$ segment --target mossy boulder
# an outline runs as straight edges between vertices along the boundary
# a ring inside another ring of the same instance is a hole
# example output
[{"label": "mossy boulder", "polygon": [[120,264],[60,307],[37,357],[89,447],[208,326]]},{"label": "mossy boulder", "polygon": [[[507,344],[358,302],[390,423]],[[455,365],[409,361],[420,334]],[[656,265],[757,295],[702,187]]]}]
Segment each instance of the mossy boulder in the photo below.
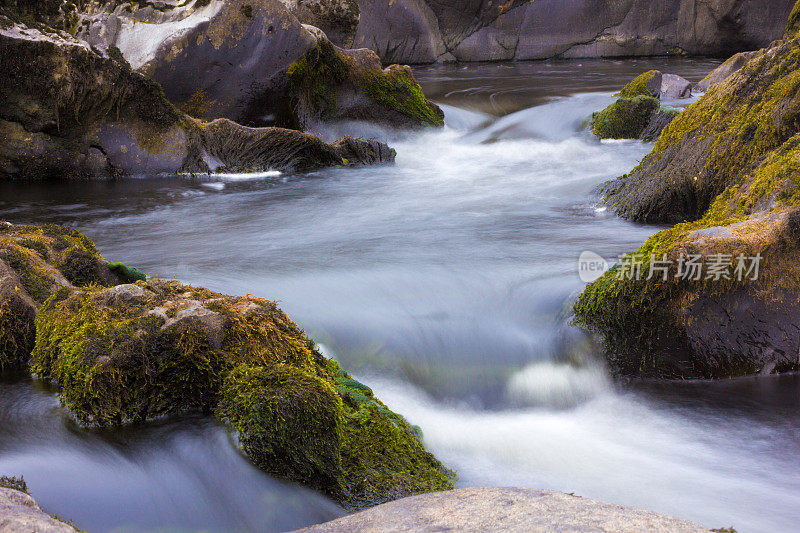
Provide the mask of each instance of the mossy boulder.
[{"label": "mossy boulder", "polygon": [[232,297],[173,281],[155,280],[111,287],[63,288],[46,301],[36,319],[36,344],[29,364],[32,372],[59,385],[61,400],[82,425],[113,426],[191,410],[214,412],[236,431],[243,450],[257,466],[274,475],[295,481],[326,493],[354,508],[420,492],[452,488],[451,474],[425,448],[413,428],[374,397],[371,391],[344,374],[336,363],[323,357],[311,340],[273,302],[255,297]]},{"label": "mossy boulder", "polygon": [[316,122],[351,120],[361,120],[399,127],[443,126],[444,115],[437,105],[427,99],[408,66],[393,65],[383,69],[377,55],[368,49],[344,50],[333,45],[325,36],[320,34],[316,46],[288,68],[288,93],[296,125],[305,128],[313,127]]},{"label": "mossy boulder", "polygon": [[110,286],[127,281],[126,271],[136,270],[119,263],[117,271],[113,270],[110,263],[101,257],[91,240],[73,229],[54,225],[37,226],[27,225],[14,225],[0,220],[0,373],[26,371],[29,355],[34,345],[34,319],[40,305],[59,289],[85,285]]},{"label": "mossy boulder", "polygon": [[[634,254],[644,275],[640,280],[624,273],[630,268],[622,263],[585,289],[575,305],[576,323],[603,336],[610,365],[619,374],[672,378],[713,378],[798,370],[800,366],[800,274],[796,259],[800,250],[800,45],[800,38],[778,43],[757,55],[724,83],[713,85],[703,98],[678,116],[664,131],[652,151],[632,173],[604,186],[606,203],[622,215],[638,221],[678,224],[653,236]],[[681,263],[691,258],[705,269],[721,263],[725,266],[716,276],[703,269],[700,277],[680,275]],[[665,279],[660,273],[646,280],[650,266],[663,260],[670,266]],[[744,276],[737,274],[740,261],[760,257],[755,275],[750,274],[751,259]]]},{"label": "mossy boulder", "polygon": [[617,96],[624,98],[634,98],[638,96],[649,96],[657,99],[660,98],[663,75],[659,70],[650,70],[638,76],[624,87]]},{"label": "mossy boulder", "polygon": [[793,39],[800,36],[800,2],[797,2],[794,6],[789,18],[789,20],[784,38],[785,39]]},{"label": "mossy boulder", "polygon": [[605,109],[593,115],[591,125],[593,133],[603,139],[636,139],[640,137],[647,127],[653,115],[658,111],[660,104],[658,100],[650,96],[637,96],[632,98],[621,98]]}]

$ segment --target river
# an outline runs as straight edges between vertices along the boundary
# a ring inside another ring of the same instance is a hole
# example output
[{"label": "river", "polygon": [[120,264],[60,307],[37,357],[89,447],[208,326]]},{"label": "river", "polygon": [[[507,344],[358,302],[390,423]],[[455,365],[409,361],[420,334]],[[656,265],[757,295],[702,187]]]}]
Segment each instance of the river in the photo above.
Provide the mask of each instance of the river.
[{"label": "river", "polygon": [[[708,60],[663,59],[446,65],[415,69],[427,95],[446,109],[446,129],[403,134],[352,124],[319,132],[328,138],[349,130],[388,139],[398,154],[395,166],[333,169],[301,175],[232,175],[208,177],[144,177],[122,181],[32,184],[0,183],[0,217],[13,222],[68,223],[93,238],[105,257],[140,267],[148,273],[235,294],[253,294],[274,299],[333,356],[394,409],[422,428],[428,448],[459,474],[458,486],[521,486],[553,489],[692,519],[710,527],[734,526],[740,532],[795,531],[800,523],[800,376],[781,376],[709,382],[617,383],[609,378],[590,339],[569,326],[569,302],[584,286],[577,273],[577,257],[587,249],[610,259],[633,250],[660,228],[627,223],[599,208],[593,190],[601,182],[630,171],[653,145],[639,142],[598,142],[585,129],[584,120],[613,100],[612,92],[643,71],[654,67],[698,81],[719,62]],[[342,516],[343,509],[318,494],[269,477],[250,466],[218,424],[200,416],[186,416],[113,432],[80,430],[41,383],[0,381],[0,474],[23,474],[40,505],[92,532],[155,531],[281,531]]]}]

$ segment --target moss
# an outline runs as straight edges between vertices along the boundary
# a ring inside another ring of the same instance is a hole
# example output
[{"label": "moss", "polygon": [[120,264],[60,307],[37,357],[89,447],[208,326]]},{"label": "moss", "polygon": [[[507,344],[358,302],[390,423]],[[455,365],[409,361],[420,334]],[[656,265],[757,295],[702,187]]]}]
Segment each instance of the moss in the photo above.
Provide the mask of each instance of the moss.
[{"label": "moss", "polygon": [[602,139],[634,139],[639,138],[647,127],[653,115],[660,107],[659,101],[655,98],[648,96],[637,96],[633,98],[620,98],[613,104],[602,111],[594,114],[592,120],[592,131]]},{"label": "moss", "polygon": [[123,283],[133,283],[137,281],[147,281],[147,275],[136,267],[132,267],[120,262],[109,262],[108,267],[120,280]]},{"label": "moss", "polygon": [[29,355],[34,346],[35,332],[32,315],[29,310],[21,307],[19,301],[3,296],[0,300],[0,375],[10,373],[16,373],[27,370],[27,363]]},{"label": "moss", "polygon": [[201,119],[205,118],[215,102],[208,99],[204,91],[201,89],[192,94],[192,96],[180,107],[181,111],[190,116],[196,118]]},{"label": "moss", "polygon": [[227,377],[217,412],[222,419],[230,423],[238,433],[240,445],[257,467],[274,475],[299,482],[340,498],[343,493],[340,449],[342,438],[342,401],[329,382],[291,366],[280,364],[267,367],[253,367],[243,364],[236,367]]},{"label": "moss", "polygon": [[295,99],[300,98],[307,99],[311,104],[313,109],[323,117],[328,118],[335,117],[337,109],[337,85],[344,83],[348,79],[350,69],[349,65],[336,51],[333,45],[325,39],[320,39],[318,44],[287,69],[290,88]]},{"label": "moss", "polygon": [[365,94],[375,102],[416,120],[421,124],[435,126],[444,126],[443,116],[437,113],[425,96],[421,87],[413,77],[409,67],[397,67],[379,72],[366,72],[361,83]]},{"label": "moss", "polygon": [[800,33],[800,0],[795,5],[790,15],[789,20],[785,34],[783,39],[792,39],[797,37]]},{"label": "moss", "polygon": [[26,493],[26,494],[30,494],[27,485],[22,476],[16,477],[0,476],[0,487],[15,490]]},{"label": "moss", "polygon": [[658,94],[653,94],[647,87],[653,77],[660,74],[657,70],[651,70],[640,75],[626,85],[617,95],[623,98],[634,98],[638,96],[658,96]]}]

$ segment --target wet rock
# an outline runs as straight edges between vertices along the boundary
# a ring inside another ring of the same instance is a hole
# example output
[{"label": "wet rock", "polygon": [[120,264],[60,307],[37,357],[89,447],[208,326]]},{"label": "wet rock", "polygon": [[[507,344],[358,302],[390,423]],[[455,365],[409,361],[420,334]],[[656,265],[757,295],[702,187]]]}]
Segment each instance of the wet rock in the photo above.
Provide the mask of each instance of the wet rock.
[{"label": "wet rock", "polygon": [[602,139],[639,139],[651,121],[651,117],[659,110],[660,105],[658,100],[649,96],[637,96],[633,98],[621,98],[604,110],[593,115],[591,124],[593,133]]},{"label": "wet rock", "polygon": [[645,510],[605,503],[569,494],[535,489],[485,487],[481,488],[468,488],[411,497],[385,504],[323,524],[299,530],[310,533],[340,533],[358,531],[468,531],[544,532],[549,531],[592,532],[629,532],[633,531],[701,533],[709,530],[698,524]]},{"label": "wet rock", "polygon": [[691,82],[679,76],[672,74],[664,74],[662,80],[660,91],[661,98],[669,98],[673,99],[686,98],[692,97]]},{"label": "wet rock", "polygon": [[640,75],[630,82],[620,91],[619,96],[626,98],[634,98],[638,96],[647,96],[659,99],[661,95],[663,80],[663,74],[657,70],[651,70]]},{"label": "wet rock", "polygon": [[335,142],[334,146],[338,151],[342,158],[346,159],[348,164],[360,164],[365,165],[372,164],[389,163],[394,162],[396,156],[396,152],[384,143],[372,139],[354,138],[351,136],[346,136]]},{"label": "wet rock", "polygon": [[725,80],[738,71],[749,61],[760,53],[756,51],[737,53],[713,71],[696,85],[697,92],[707,92],[710,87]]}]

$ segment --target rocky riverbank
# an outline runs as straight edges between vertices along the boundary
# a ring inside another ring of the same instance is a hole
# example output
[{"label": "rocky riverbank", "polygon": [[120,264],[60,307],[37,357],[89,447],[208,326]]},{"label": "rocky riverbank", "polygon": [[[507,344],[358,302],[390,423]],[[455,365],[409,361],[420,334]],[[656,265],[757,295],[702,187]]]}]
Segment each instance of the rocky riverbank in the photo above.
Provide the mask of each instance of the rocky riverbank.
[{"label": "rocky riverbank", "polygon": [[603,186],[603,202],[621,216],[635,221],[677,225],[650,238],[643,247],[586,289],[575,305],[576,322],[603,335],[610,364],[618,374],[670,378],[712,378],[792,371],[800,369],[800,330],[797,325],[800,314],[800,290],[795,259],[800,241],[800,179],[800,80],[799,76],[800,44],[796,21],[799,3],[783,39],[753,55],[725,80],[712,85],[702,99],[681,113],[662,133],[653,150],[633,172]]}]

